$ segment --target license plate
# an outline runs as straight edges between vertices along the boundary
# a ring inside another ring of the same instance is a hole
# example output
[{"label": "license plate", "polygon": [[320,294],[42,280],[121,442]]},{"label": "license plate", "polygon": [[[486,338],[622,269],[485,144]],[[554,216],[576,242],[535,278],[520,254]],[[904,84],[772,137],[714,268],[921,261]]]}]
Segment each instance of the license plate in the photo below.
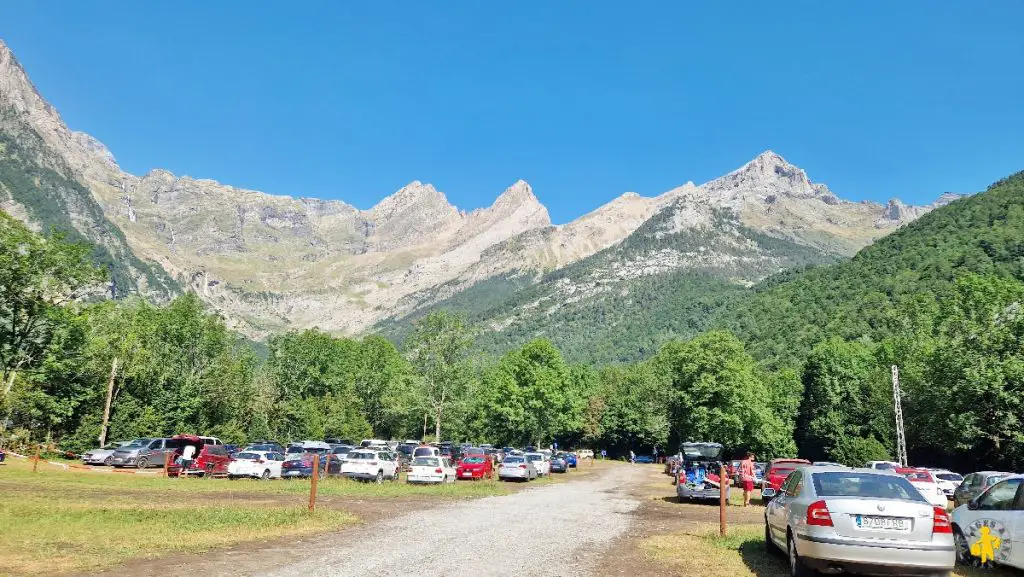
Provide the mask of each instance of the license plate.
[{"label": "license plate", "polygon": [[472,477],[472,473],[470,472],[464,472],[463,475],[465,477]]},{"label": "license plate", "polygon": [[287,471],[283,474],[288,475],[301,475],[301,471],[296,471],[292,470],[294,471]]},{"label": "license plate", "polygon": [[869,530],[895,531],[902,532],[909,532],[911,528],[911,520],[907,518],[872,516],[868,516],[856,515],[855,522],[858,529]]}]

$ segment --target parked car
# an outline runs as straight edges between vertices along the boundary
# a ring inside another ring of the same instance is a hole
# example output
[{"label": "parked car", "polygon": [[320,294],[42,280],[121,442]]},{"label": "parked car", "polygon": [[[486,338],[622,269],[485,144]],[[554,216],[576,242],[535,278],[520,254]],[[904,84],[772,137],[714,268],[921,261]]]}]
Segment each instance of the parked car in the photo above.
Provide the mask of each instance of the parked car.
[{"label": "parked car", "polygon": [[517,480],[528,481],[538,477],[538,472],[534,461],[528,460],[525,456],[515,455],[508,455],[502,462],[498,472],[499,480]]},{"label": "parked car", "polygon": [[722,464],[721,458],[724,450],[720,443],[688,442],[681,445],[683,460],[681,466],[677,468],[676,489],[677,497],[681,500],[709,500],[720,501],[720,486],[725,485],[726,497],[728,499],[730,483],[728,477],[724,480],[719,477]]},{"label": "parked car", "polygon": [[[286,460],[282,463],[282,478],[286,479],[303,478],[312,478],[315,453],[304,453],[298,455],[286,456]],[[321,457],[319,460],[318,473],[322,478],[326,473],[326,459]]]},{"label": "parked car", "polygon": [[955,490],[963,482],[964,478],[962,475],[945,469],[931,469],[936,481],[948,499],[952,501]]},{"label": "parked car", "polygon": [[869,461],[865,464],[865,468],[880,470],[893,470],[904,467],[899,463],[891,461]]},{"label": "parked car", "polygon": [[382,450],[358,449],[348,453],[341,467],[342,476],[358,480],[368,481],[372,480],[379,483],[386,479],[394,481],[398,480],[400,469],[392,453]]},{"label": "parked car", "polygon": [[[231,458],[223,444],[214,444],[211,437],[201,437],[189,435],[177,435],[170,440],[175,442],[177,455],[174,462],[169,464],[167,468],[168,476],[207,476],[211,477],[227,475]],[[186,463],[182,457],[190,445],[193,449],[191,462]]]},{"label": "parked car", "polygon": [[561,453],[567,464],[571,468],[577,468],[578,464],[578,459],[575,453],[569,452]]},{"label": "parked car", "polygon": [[550,461],[546,458],[544,454],[537,452],[528,452],[523,454],[527,460],[533,463],[539,477],[543,477],[549,475],[551,471],[550,468]]},{"label": "parked car", "polygon": [[1022,533],[1024,535],[1024,492],[1021,488],[1024,483],[1024,476],[1015,475],[1008,477],[1003,477],[974,499],[954,509],[951,516],[958,559],[966,565],[975,565],[980,559],[971,552],[971,545],[982,541],[985,528],[988,535],[999,538],[999,545],[989,539],[989,543],[993,548],[993,561],[997,564],[1024,569],[1024,547],[1020,546]]},{"label": "parked car", "polygon": [[412,453],[412,458],[414,459],[418,457],[441,457],[441,450],[437,447],[426,445],[422,445],[415,448]]},{"label": "parked car", "polygon": [[327,474],[341,474],[341,467],[346,460],[349,453],[356,449],[347,445],[336,445],[325,455],[321,457],[327,461],[326,470]]},{"label": "parked car", "polygon": [[[782,549],[787,552],[793,576],[800,577],[814,575],[817,571],[897,575],[948,575],[956,563],[951,522],[945,508],[931,505],[906,478],[893,472],[865,469],[802,466],[794,470],[768,505],[765,514],[765,545],[770,550]],[[764,489],[773,494],[774,489]]]},{"label": "parked car", "polygon": [[563,454],[560,453],[553,456],[549,463],[550,472],[555,473],[567,473],[569,470],[569,466]]},{"label": "parked car", "polygon": [[116,468],[131,467],[142,469],[152,466],[164,466],[165,460],[165,455],[174,453],[181,448],[181,444],[170,438],[138,438],[123,446],[116,449],[112,455],[111,464]]},{"label": "parked car", "polygon": [[592,459],[594,458],[594,454],[593,450],[589,449],[578,449],[576,452],[577,457],[580,459],[588,459],[586,458]]},{"label": "parked car", "polygon": [[117,449],[129,444],[129,441],[116,441],[118,442],[109,443],[97,449],[90,450],[82,454],[80,458],[84,464],[99,465],[104,465],[108,466],[112,465],[113,455]]},{"label": "parked car", "polygon": [[472,454],[463,457],[459,462],[456,469],[457,478],[474,480],[476,479],[493,478],[493,465],[491,457],[481,454]]},{"label": "parked car", "polygon": [[269,452],[285,454],[286,450],[285,447],[275,441],[256,441],[244,447],[241,451],[248,452]]},{"label": "parked car", "polygon": [[[810,464],[810,461],[803,459],[775,459],[770,462],[762,484],[762,488],[771,488],[777,493],[786,479],[797,467]],[[770,498],[762,490],[762,500]]]},{"label": "parked car", "polygon": [[636,455],[634,459],[634,463],[652,464],[656,461],[653,456],[648,454],[644,454],[642,455]]},{"label": "parked car", "polygon": [[314,453],[322,455],[329,453],[332,449],[331,445],[325,442],[317,441],[299,441],[291,444],[286,448],[285,453],[287,457],[297,456],[303,454],[312,454]]},{"label": "parked car", "polygon": [[936,506],[944,508],[947,506],[948,502],[945,494],[937,483],[931,472],[925,469],[913,468],[900,468],[895,470],[896,473],[902,475],[910,481],[913,486],[921,492],[922,496],[931,503]]},{"label": "parked car", "polygon": [[425,456],[414,458],[411,464],[411,468],[407,475],[407,482],[411,484],[436,484],[454,482],[457,475],[456,470],[449,458],[444,456]]},{"label": "parked car", "polygon": [[227,472],[229,480],[245,477],[263,479],[281,478],[282,468],[285,458],[283,453],[260,451],[243,451],[236,454],[229,463]]},{"label": "parked car", "polygon": [[1009,476],[1011,474],[1006,472],[986,471],[968,474],[954,492],[953,500],[955,508],[965,504],[987,490],[999,481]]}]

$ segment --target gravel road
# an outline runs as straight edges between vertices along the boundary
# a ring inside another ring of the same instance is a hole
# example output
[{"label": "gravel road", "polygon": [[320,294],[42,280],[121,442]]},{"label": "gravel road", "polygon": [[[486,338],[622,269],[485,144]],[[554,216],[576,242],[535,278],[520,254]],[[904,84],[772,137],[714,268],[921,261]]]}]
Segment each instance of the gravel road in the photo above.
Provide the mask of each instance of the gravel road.
[{"label": "gravel road", "polygon": [[368,525],[365,532],[342,544],[325,537],[322,549],[312,558],[280,568],[268,574],[281,577],[304,576],[424,576],[471,575],[478,577],[518,576],[538,577],[588,574],[591,564],[602,551],[602,546],[625,532],[630,524],[630,513],[640,504],[624,490],[638,477],[633,467],[612,467],[595,478],[532,488],[506,496],[486,498],[430,510],[416,512],[382,523]]}]

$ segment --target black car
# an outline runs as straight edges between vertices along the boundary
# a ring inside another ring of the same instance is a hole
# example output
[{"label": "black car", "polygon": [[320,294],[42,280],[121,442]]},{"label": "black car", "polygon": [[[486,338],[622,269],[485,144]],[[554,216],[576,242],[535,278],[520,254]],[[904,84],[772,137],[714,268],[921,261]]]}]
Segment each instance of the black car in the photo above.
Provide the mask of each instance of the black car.
[{"label": "black car", "polygon": [[341,474],[341,467],[347,456],[354,448],[348,445],[337,445],[332,447],[330,453],[326,456],[322,456],[321,459],[326,459],[328,463],[327,469],[327,473],[339,475]]},{"label": "black car", "polygon": [[550,471],[560,473],[567,473],[569,469],[568,461],[563,454],[557,454],[553,456],[550,462]]}]

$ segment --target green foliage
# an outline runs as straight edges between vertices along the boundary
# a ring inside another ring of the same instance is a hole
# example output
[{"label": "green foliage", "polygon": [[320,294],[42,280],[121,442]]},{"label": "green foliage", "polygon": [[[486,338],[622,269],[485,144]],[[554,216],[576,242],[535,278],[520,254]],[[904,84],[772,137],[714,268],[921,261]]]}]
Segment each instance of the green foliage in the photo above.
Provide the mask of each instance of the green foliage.
[{"label": "green foliage", "polygon": [[434,418],[436,440],[440,442],[442,420],[447,410],[454,406],[466,390],[471,376],[468,355],[472,340],[464,319],[460,316],[437,310],[416,323],[407,343],[407,347],[413,367],[420,378],[420,397]]}]

